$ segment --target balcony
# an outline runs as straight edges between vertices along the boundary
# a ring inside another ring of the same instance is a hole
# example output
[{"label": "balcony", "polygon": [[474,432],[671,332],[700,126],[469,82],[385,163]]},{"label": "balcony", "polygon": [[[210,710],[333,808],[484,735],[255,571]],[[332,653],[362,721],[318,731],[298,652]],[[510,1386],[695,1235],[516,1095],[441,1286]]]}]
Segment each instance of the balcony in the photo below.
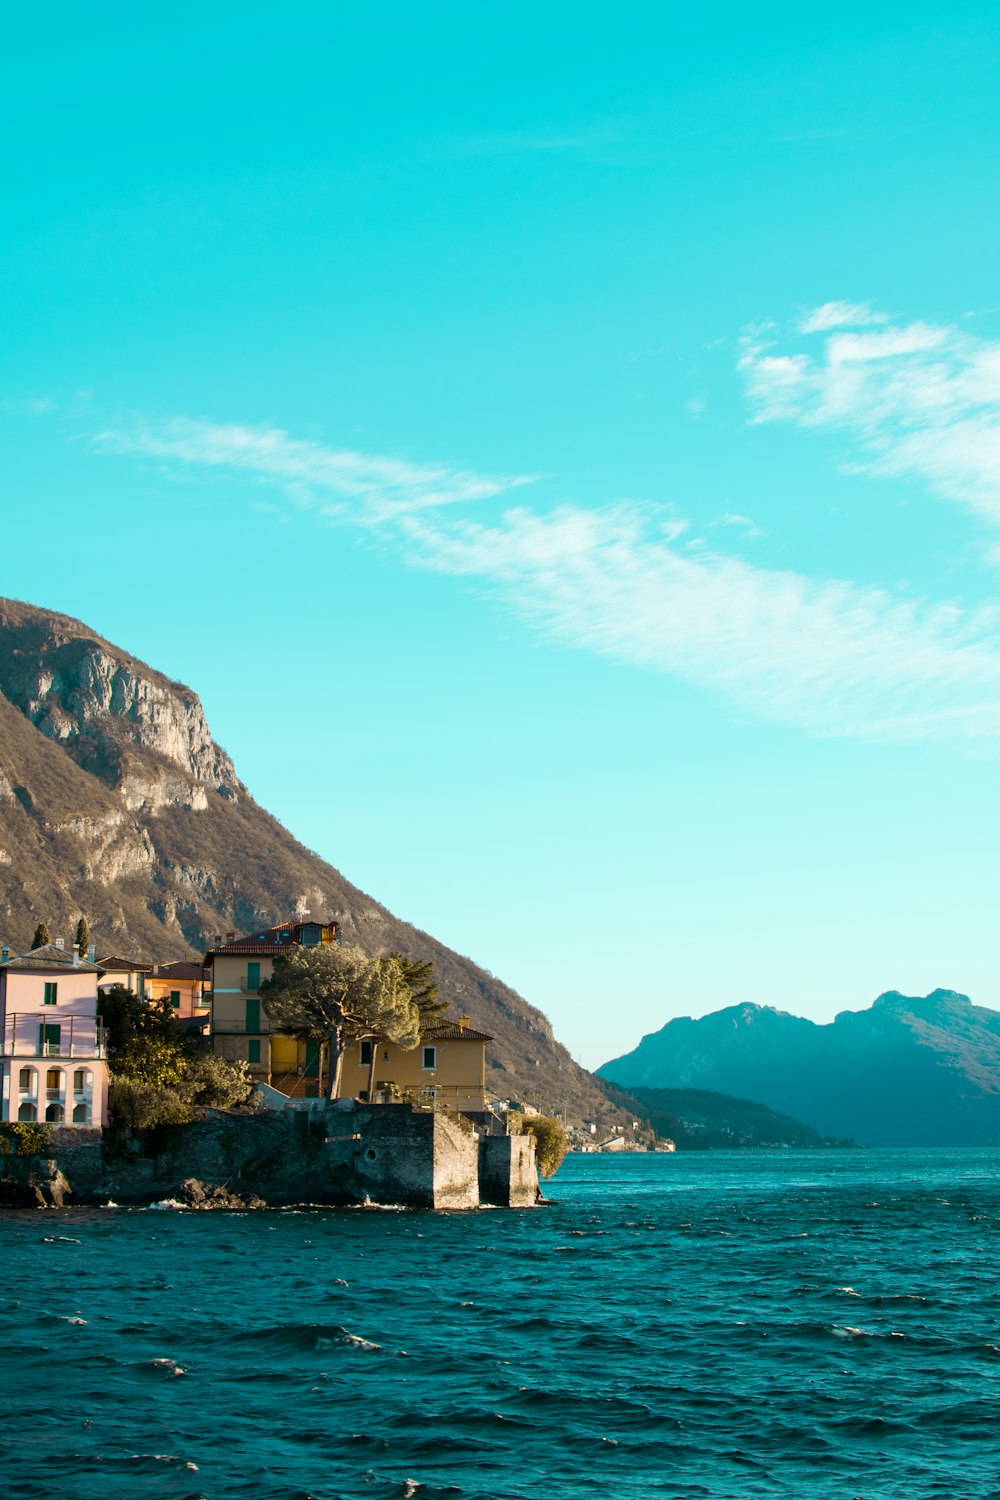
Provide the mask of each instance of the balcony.
[{"label": "balcony", "polygon": [[0,1043],[0,1057],[35,1057],[96,1060],[106,1058],[107,1052],[103,1023],[86,1016],[70,1016],[54,1021],[52,1011],[41,1013],[15,1013],[7,1017]]}]

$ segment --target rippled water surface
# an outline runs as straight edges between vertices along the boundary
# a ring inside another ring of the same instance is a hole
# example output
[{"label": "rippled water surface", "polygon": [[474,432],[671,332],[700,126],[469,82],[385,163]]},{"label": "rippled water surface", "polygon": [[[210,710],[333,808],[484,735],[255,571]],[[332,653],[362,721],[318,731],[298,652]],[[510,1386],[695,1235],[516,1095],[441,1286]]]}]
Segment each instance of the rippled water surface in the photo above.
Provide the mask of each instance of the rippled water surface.
[{"label": "rippled water surface", "polygon": [[541,1210],[458,1215],[380,1210],[277,1212],[237,1215],[111,1210],[0,1214],[4,1275],[0,1314],[6,1414],[0,1433],[4,1495],[22,1497],[161,1497],[165,1500],[324,1500],[405,1496],[541,1500],[589,1496],[844,1497],[1000,1496],[1000,1152],[881,1152],[571,1157],[548,1189],[557,1202]]}]

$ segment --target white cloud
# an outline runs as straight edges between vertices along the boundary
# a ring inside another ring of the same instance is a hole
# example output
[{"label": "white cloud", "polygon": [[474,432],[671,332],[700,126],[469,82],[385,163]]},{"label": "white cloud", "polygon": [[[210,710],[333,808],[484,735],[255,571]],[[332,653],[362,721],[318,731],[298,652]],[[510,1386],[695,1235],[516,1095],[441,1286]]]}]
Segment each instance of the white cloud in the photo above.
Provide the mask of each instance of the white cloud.
[{"label": "white cloud", "polygon": [[627,505],[597,513],[568,506],[544,517],[523,508],[510,511],[494,526],[462,518],[449,524],[437,516],[406,517],[401,524],[414,562],[452,575],[476,577],[543,634],[559,642],[715,689],[746,710],[819,736],[888,741],[931,739],[978,741],[1000,737],[1000,652],[993,643],[994,615],[966,616],[953,607],[921,608],[893,599],[888,593],[843,582],[815,582],[789,572],[757,568],[734,558],[708,553],[690,555],[670,544],[649,512]]},{"label": "white cloud", "polygon": [[215,423],[184,417],[176,417],[153,422],[137,418],[94,435],[95,444],[114,453],[135,453],[195,466],[243,472],[280,484],[296,499],[316,506],[323,514],[372,523],[406,511],[483,500],[532,481],[530,476],[491,477],[444,465],[422,465],[391,457],[367,455],[350,450],[331,448],[315,441],[293,438],[281,429]]},{"label": "white cloud", "polygon": [[[492,522],[472,517],[464,507],[526,482],[443,465],[427,465],[331,447],[274,430],[177,418],[154,422],[136,420],[104,430],[94,439],[106,453],[149,455],[170,464],[241,474],[305,497],[317,516],[364,529],[397,548],[410,565],[469,579],[551,640],[712,689],[745,711],[816,735],[890,741],[933,739],[978,742],[1000,739],[1000,648],[994,614],[909,604],[884,591],[762,568],[712,550],[671,508],[628,502],[591,510],[569,504],[548,514],[516,507]],[[868,372],[939,349],[916,335],[906,342],[915,352],[815,366],[806,358],[767,355],[755,344],[744,354],[749,382],[761,385],[760,403],[779,404],[799,420],[810,420],[831,401],[831,368]],[[929,470],[941,455],[898,446],[880,449],[876,462]],[[837,386],[838,400],[856,423],[860,407],[847,386]],[[716,523],[753,532],[750,518],[730,511]],[[977,370],[993,369],[985,350],[979,349]]]},{"label": "white cloud", "polygon": [[875,309],[868,303],[853,304],[843,301],[833,300],[813,309],[801,319],[798,330],[805,335],[844,327],[854,327],[888,322],[888,317]]},{"label": "white cloud", "polygon": [[975,338],[953,325],[936,326],[919,321],[865,332],[833,332],[808,352],[783,348],[776,334],[755,332],[743,341],[741,363],[754,422],[791,421],[806,427],[843,430],[856,446],[849,465],[854,470],[919,480],[941,495],[969,505],[994,524],[1000,523],[1000,343]]}]

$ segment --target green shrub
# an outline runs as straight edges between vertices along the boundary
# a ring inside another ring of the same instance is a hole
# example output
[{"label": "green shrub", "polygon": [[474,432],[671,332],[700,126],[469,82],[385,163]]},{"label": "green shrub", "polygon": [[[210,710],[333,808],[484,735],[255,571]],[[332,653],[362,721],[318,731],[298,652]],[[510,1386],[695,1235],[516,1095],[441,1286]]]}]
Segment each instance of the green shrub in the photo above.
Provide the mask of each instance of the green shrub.
[{"label": "green shrub", "polygon": [[253,1080],[246,1061],[231,1062],[214,1053],[203,1053],[188,1063],[178,1089],[179,1095],[191,1105],[224,1109],[244,1104],[248,1101],[253,1087]]},{"label": "green shrub", "polygon": [[170,1125],[187,1124],[195,1118],[195,1112],[175,1089],[131,1078],[113,1078],[109,1090],[109,1111],[115,1125],[139,1131]]},{"label": "green shrub", "polygon": [[538,1115],[529,1118],[525,1121],[524,1130],[535,1138],[536,1148],[536,1163],[540,1177],[548,1178],[554,1175],[563,1161],[567,1148],[568,1142],[565,1130],[561,1123],[555,1118]]}]

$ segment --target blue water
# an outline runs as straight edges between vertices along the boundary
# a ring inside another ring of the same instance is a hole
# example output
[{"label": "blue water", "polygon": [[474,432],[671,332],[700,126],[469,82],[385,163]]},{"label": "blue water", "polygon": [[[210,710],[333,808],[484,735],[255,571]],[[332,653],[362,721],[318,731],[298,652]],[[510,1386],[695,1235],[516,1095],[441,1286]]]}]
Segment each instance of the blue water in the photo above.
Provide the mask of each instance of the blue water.
[{"label": "blue water", "polygon": [[115,1209],[0,1214],[4,1277],[0,1314],[5,1418],[0,1435],[5,1497],[307,1500],[402,1497],[560,1500],[564,1497],[831,1497],[1000,1497],[1000,1150],[956,1152],[739,1153],[570,1158],[548,1189],[557,1202],[542,1210],[469,1214],[351,1210],[217,1215]]}]

